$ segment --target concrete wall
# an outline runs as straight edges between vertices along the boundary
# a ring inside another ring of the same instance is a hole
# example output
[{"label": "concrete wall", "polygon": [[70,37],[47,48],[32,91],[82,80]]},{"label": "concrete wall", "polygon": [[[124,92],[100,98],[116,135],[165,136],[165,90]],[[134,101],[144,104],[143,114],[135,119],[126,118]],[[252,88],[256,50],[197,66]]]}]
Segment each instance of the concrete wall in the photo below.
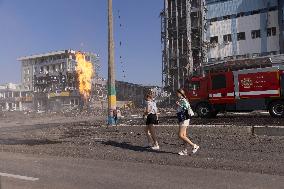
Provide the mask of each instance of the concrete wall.
[{"label": "concrete wall", "polygon": [[280,34],[279,32],[280,39],[279,43],[280,45],[280,49],[281,53],[284,53],[284,1],[282,0],[278,0],[279,4],[278,6],[279,18],[278,23],[279,21],[280,30]]},{"label": "concrete wall", "polygon": [[[208,54],[208,58],[215,58],[232,56],[258,53],[259,54],[276,53],[280,53],[279,40],[280,30],[278,20],[279,14],[278,9],[269,11],[269,6],[274,8],[278,6],[277,0],[267,0],[263,1],[257,0],[233,0],[229,1],[216,1],[207,5],[208,10],[207,15],[208,20],[215,18],[219,21],[210,22],[206,37],[209,42],[211,36],[218,36],[218,44],[210,48]],[[251,32],[253,30],[258,30],[261,29],[261,38],[252,39]],[[267,29],[272,27],[276,27],[276,36],[267,37]],[[240,41],[237,40],[237,32],[245,32],[246,36],[246,40]],[[228,34],[232,34],[232,41],[224,45],[223,36]],[[251,15],[251,11],[255,11],[260,9],[260,13]],[[245,13],[241,18],[236,16],[240,13]],[[225,19],[222,17],[230,15],[230,19]]]},{"label": "concrete wall", "polygon": [[23,61],[22,64],[21,70],[21,74],[22,86],[24,90],[33,90],[33,76],[34,72],[33,74],[34,68],[33,66],[34,62],[32,61]]}]

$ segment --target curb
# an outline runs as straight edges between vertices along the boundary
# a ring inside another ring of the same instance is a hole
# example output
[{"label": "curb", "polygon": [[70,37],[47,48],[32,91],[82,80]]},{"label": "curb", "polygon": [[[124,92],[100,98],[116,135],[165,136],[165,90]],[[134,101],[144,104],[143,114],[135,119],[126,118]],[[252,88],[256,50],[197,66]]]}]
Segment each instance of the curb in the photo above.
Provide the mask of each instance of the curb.
[{"label": "curb", "polygon": [[[229,125],[231,126],[217,125],[190,125],[188,128],[194,133],[204,133],[222,135],[250,135],[269,136],[284,136],[284,126],[235,126]],[[142,127],[145,125],[120,125],[117,127]],[[156,128],[163,127],[178,127],[178,125],[157,125]]]},{"label": "curb", "polygon": [[252,129],[252,134],[257,135],[276,136],[284,136],[284,127],[276,126],[253,126]]}]

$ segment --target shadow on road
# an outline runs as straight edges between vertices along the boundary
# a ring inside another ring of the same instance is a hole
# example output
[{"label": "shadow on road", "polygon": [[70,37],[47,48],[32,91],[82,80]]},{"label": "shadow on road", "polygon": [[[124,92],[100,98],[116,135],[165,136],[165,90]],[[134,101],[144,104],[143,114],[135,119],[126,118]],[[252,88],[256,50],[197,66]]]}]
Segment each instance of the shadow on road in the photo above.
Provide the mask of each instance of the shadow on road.
[{"label": "shadow on road", "polygon": [[111,146],[120,148],[130,150],[137,152],[151,152],[165,154],[174,154],[176,153],[165,151],[157,150],[153,150],[149,148],[140,146],[133,145],[129,143],[125,142],[108,141],[104,142],[102,142],[102,144]]},{"label": "shadow on road", "polygon": [[41,145],[52,144],[63,143],[60,141],[53,141],[45,139],[19,139],[10,138],[6,139],[0,139],[0,145],[25,145],[32,146]]}]

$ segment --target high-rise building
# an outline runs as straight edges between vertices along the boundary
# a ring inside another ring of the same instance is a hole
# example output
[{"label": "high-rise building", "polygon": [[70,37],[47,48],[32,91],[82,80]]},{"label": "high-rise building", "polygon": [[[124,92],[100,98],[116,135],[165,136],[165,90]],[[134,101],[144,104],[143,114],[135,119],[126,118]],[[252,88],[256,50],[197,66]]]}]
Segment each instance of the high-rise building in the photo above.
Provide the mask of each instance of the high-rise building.
[{"label": "high-rise building", "polygon": [[274,55],[284,54],[284,0],[164,0],[164,9],[161,14],[162,31],[161,36],[163,46],[162,61],[162,76],[163,86],[166,91],[172,92],[179,88],[187,85],[187,79],[195,75],[201,75],[214,65],[226,69],[223,64],[230,60],[230,64],[244,59],[257,64],[257,60],[252,59],[264,56],[268,58]]},{"label": "high-rise building", "polygon": [[173,93],[177,89],[185,86],[187,82],[185,81],[191,76],[196,75],[201,73],[202,63],[206,57],[206,50],[203,43],[204,24],[205,18],[204,0],[164,0],[164,9],[161,14],[162,32],[161,34],[163,47],[162,80],[164,89],[169,92]]},{"label": "high-rise building", "polygon": [[217,61],[228,60],[242,58],[251,58],[261,56],[266,56],[284,53],[284,0],[206,0],[207,14],[207,30],[205,33],[205,39],[208,45],[208,63],[214,63]]}]

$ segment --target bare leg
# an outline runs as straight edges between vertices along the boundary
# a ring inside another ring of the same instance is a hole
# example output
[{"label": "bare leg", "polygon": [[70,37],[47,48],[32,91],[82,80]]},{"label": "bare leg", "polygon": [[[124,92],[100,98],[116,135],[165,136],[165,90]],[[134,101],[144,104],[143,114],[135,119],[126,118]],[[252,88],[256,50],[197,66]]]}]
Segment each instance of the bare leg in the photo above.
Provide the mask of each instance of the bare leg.
[{"label": "bare leg", "polygon": [[152,138],[150,132],[148,124],[144,129],[148,142],[148,143],[150,146],[152,142]]},{"label": "bare leg", "polygon": [[184,141],[185,146],[186,148],[187,144],[189,144],[194,147],[195,144],[186,136],[186,131],[187,127],[185,126],[180,126],[179,129],[179,138]]},{"label": "bare leg", "polygon": [[154,142],[154,145],[158,145],[158,143],[156,135],[154,128],[155,127],[151,124],[150,126],[149,124],[149,130],[151,134],[151,136]]}]

